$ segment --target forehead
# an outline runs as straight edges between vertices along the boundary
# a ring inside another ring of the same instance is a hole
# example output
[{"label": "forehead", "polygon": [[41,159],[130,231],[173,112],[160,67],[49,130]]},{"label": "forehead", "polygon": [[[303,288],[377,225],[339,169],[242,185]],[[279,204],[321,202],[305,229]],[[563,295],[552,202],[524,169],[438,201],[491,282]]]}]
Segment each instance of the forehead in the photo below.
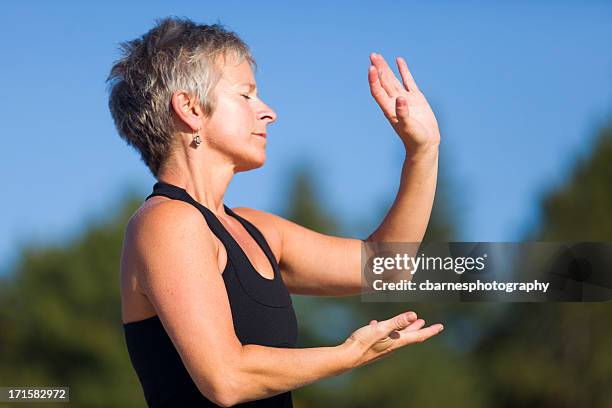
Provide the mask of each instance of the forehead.
[{"label": "forehead", "polygon": [[221,80],[228,83],[228,85],[255,84],[254,74],[248,61],[244,60],[239,64],[233,64],[229,63],[224,65],[222,69],[222,76]]}]

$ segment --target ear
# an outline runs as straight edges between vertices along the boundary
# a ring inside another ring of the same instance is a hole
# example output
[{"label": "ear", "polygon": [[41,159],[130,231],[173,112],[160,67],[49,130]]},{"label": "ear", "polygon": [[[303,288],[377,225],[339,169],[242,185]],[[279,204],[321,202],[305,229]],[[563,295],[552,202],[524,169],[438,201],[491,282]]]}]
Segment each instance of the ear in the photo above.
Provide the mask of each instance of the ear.
[{"label": "ear", "polygon": [[183,125],[189,129],[188,131],[192,132],[201,129],[205,115],[197,99],[192,95],[190,95],[185,91],[180,90],[173,93],[171,100],[171,104],[177,119]]}]

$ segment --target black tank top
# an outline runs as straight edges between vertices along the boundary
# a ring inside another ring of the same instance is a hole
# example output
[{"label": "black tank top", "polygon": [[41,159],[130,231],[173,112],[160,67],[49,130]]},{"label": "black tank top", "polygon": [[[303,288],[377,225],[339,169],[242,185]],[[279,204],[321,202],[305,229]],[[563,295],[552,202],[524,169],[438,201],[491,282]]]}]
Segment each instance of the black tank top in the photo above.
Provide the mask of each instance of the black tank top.
[{"label": "black tank top", "polygon": [[[196,207],[202,214],[211,230],[223,244],[227,253],[227,263],[222,275],[229,299],[235,332],[241,344],[254,344],[273,347],[294,348],[297,340],[297,323],[290,295],[282,280],[277,262],[261,232],[252,224],[225,206],[226,212],[239,221],[262,249],[274,269],[274,279],[265,278],[257,272],[241,248],[213,213],[194,199],[182,188],[166,183],[159,182],[154,185],[152,193],[147,198],[159,195],[186,202]],[[125,338],[131,362],[142,385],[148,407],[211,407],[218,406],[202,395],[189,375],[158,316],[154,316],[143,320],[123,324]],[[293,407],[291,392],[286,392],[272,397],[236,405],[242,407]]]}]

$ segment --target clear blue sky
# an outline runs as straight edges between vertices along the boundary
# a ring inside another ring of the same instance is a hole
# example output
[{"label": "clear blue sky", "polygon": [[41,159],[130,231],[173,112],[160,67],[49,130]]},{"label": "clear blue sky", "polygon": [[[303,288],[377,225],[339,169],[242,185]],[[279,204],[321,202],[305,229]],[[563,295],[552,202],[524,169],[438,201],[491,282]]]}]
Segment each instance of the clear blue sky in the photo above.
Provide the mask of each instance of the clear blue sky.
[{"label": "clear blue sky", "polygon": [[391,60],[399,54],[406,58],[415,78],[436,112],[442,131],[441,169],[451,177],[463,241],[517,241],[525,227],[537,220],[537,200],[542,190],[563,181],[576,158],[589,151],[595,130],[612,111],[612,4],[608,2],[500,2],[439,3],[423,2],[303,3],[295,6],[282,2],[182,1],[178,2],[106,2],[12,2],[4,4],[0,16],[0,84],[4,96],[0,100],[0,131],[3,143],[0,171],[3,177],[0,205],[0,267],[12,258],[19,243],[33,240],[58,241],[78,232],[85,220],[111,210],[127,187],[146,194],[154,181],[134,151],[117,136],[108,111],[105,78],[118,53],[117,43],[139,36],[151,27],[155,19],[169,15],[185,16],[200,22],[221,22],[239,34],[250,46],[260,66],[256,76],[261,96],[279,113],[279,119],[269,130],[268,161],[262,169],[236,177],[226,197],[226,204],[278,211],[284,205],[288,170],[305,159],[314,165],[326,203],[346,222],[364,221],[357,229],[373,228],[382,205],[394,197],[403,156],[401,144],[369,96],[366,76],[369,52],[378,51]]}]

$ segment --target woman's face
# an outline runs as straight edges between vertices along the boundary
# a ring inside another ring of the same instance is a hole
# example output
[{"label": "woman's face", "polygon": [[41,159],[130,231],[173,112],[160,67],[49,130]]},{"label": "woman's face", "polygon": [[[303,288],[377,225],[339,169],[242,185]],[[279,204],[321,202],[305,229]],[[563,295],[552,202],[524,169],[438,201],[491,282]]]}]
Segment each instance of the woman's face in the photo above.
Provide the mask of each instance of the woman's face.
[{"label": "woman's face", "polygon": [[256,83],[250,65],[246,60],[238,65],[227,64],[223,67],[222,76],[214,90],[216,101],[216,106],[212,116],[205,120],[201,133],[203,137],[208,139],[208,143],[218,151],[227,156],[234,162],[236,171],[244,171],[260,167],[264,164],[266,156],[265,150],[267,133],[267,125],[276,120],[276,113],[257,97]]}]

